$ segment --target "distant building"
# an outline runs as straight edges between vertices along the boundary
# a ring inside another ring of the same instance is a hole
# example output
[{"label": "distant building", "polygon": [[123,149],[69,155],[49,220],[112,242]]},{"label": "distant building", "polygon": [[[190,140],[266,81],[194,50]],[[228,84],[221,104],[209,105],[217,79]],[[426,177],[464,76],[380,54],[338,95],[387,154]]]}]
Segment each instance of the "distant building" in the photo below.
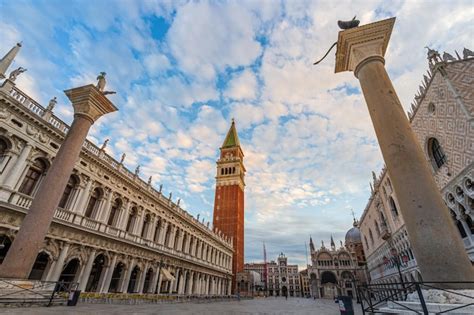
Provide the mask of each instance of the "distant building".
[{"label": "distant building", "polygon": [[299,272],[300,278],[301,296],[304,297],[310,297],[311,295],[309,283],[308,269],[305,269]]},{"label": "distant building", "polygon": [[[301,296],[301,292],[300,279],[297,265],[287,265],[287,257],[282,253],[278,256],[277,262],[273,261],[267,263],[267,288],[269,296],[283,296],[287,295],[290,297],[297,297]],[[264,263],[249,263],[244,266],[244,271],[254,271],[260,274],[263,280],[264,270]]]},{"label": "distant building", "polygon": [[[424,77],[424,81],[408,114],[413,130],[423,149],[426,159],[430,161],[432,173],[463,241],[469,258],[474,262],[474,100],[473,96],[474,70],[474,59],[465,52],[463,57],[453,58],[447,54],[443,55],[444,60],[430,66],[430,71]],[[368,270],[373,283],[383,283],[400,282],[398,264],[404,281],[421,281],[422,277],[416,261],[416,254],[411,250],[410,240],[396,195],[391,183],[390,171],[384,168],[379,176],[373,175],[373,189],[367,205],[360,219],[360,229],[363,236],[363,245],[367,258]]]},{"label": "distant building", "polygon": [[264,282],[263,282],[260,274],[254,271],[244,271],[236,274],[236,294],[239,294],[241,296],[255,297],[256,296],[264,296]]},{"label": "distant building", "polygon": [[367,283],[365,263],[365,257],[361,251],[362,246],[360,236],[356,221],[354,227],[347,232],[345,247],[341,241],[341,246],[337,248],[331,236],[330,248],[326,248],[323,241],[320,248],[316,250],[311,237],[310,240],[311,264],[308,268],[310,292],[312,297],[321,298],[334,298],[339,295],[356,296],[356,285]]}]

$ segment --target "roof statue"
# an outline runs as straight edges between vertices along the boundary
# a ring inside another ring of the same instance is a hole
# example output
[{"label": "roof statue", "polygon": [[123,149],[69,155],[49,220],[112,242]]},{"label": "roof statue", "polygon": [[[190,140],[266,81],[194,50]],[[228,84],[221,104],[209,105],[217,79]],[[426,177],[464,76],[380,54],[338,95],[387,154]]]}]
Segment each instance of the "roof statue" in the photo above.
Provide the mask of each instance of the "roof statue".
[{"label": "roof statue", "polygon": [[435,50],[430,48],[427,46],[424,47],[429,51],[427,51],[427,55],[428,61],[432,64],[434,64],[438,62],[442,61],[440,56],[439,52]]},{"label": "roof statue", "polygon": [[126,156],[126,153],[123,153],[121,157],[120,164],[123,164],[124,161]]},{"label": "roof statue", "polygon": [[20,49],[22,45],[21,43],[17,43],[14,47],[10,49],[10,50],[0,61],[0,79],[2,79],[6,77],[5,75],[8,69],[9,68]]},{"label": "roof statue", "polygon": [[359,20],[356,20],[356,16],[354,16],[352,20],[346,21],[344,21],[338,20],[337,25],[338,23],[339,28],[344,30],[347,29],[355,28],[355,27],[359,26],[360,22]]},{"label": "roof statue", "polygon": [[464,48],[463,51],[463,59],[467,59],[469,57],[474,57],[474,52],[466,48]]},{"label": "roof statue", "polygon": [[233,118],[232,117],[232,121],[231,126],[227,134],[223,143],[222,148],[228,148],[233,147],[240,146],[240,142],[239,140],[237,131],[235,126],[235,122]]},{"label": "roof statue", "polygon": [[102,151],[106,149],[104,148],[106,148],[109,141],[108,137],[107,140],[106,138],[100,149]]},{"label": "roof statue", "polygon": [[313,241],[311,235],[310,237],[310,251],[313,251],[311,252],[315,251],[315,249]]},{"label": "roof statue", "polygon": [[53,111],[53,110],[57,103],[57,98],[55,97],[53,97],[49,102],[46,108],[47,111]]},{"label": "roof statue", "polygon": [[159,189],[159,193],[161,193],[162,192],[163,184],[160,184]]},{"label": "roof statue", "polygon": [[180,197],[177,202],[177,206],[179,206],[181,201]]},{"label": "roof statue", "polygon": [[152,176],[149,176],[147,184],[149,185],[147,186],[150,186],[152,182]]},{"label": "roof statue", "polygon": [[27,69],[22,67],[18,67],[18,68],[12,71],[9,76],[9,80],[13,82],[15,81],[18,76],[19,75],[27,71]]},{"label": "roof statue", "polygon": [[105,89],[106,83],[107,83],[105,78],[106,74],[106,72],[100,72],[96,79],[98,80],[96,87],[103,95],[112,94],[116,94],[116,92],[114,91],[106,91]]},{"label": "roof statue", "polygon": [[332,249],[335,249],[335,243],[333,239],[333,237],[331,234],[331,244],[330,244]]},{"label": "roof statue", "polygon": [[171,201],[172,197],[172,192],[170,192],[168,200]]},{"label": "roof statue", "polygon": [[134,173],[135,173],[135,176],[138,176],[140,171],[140,165],[137,165],[137,166]]}]

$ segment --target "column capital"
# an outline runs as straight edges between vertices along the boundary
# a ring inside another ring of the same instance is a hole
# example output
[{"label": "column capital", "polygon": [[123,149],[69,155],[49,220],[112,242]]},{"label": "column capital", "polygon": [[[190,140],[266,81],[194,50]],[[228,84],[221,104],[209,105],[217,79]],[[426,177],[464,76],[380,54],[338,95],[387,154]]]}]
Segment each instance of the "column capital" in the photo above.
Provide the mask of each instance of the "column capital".
[{"label": "column capital", "polygon": [[337,45],[336,58],[335,73],[346,71],[355,71],[358,65],[368,58],[375,57],[382,61],[385,54],[395,21],[395,17],[388,19],[345,30],[339,32]]},{"label": "column capital", "polygon": [[88,118],[93,123],[99,118],[104,115],[118,110],[107,97],[105,97],[94,85],[90,84],[84,86],[66,90],[64,92],[71,102],[73,106],[74,110],[74,114]]}]

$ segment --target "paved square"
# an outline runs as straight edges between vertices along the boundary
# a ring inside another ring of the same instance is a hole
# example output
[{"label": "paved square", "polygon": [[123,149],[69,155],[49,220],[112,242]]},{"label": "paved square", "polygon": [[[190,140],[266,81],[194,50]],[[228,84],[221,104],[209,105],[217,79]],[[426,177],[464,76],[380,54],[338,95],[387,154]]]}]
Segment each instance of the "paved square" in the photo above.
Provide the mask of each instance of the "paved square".
[{"label": "paved square", "polygon": [[[247,300],[227,302],[207,303],[156,304],[142,305],[117,305],[95,304],[86,304],[82,303],[75,307],[59,306],[48,308],[44,307],[5,309],[0,310],[0,313],[8,314],[61,315],[65,314],[70,315],[101,314],[99,315],[112,314],[128,314],[132,315],[147,314],[209,314],[244,314],[248,315],[253,314],[315,314],[319,315],[330,314],[340,314],[338,306],[333,300],[317,300],[301,298],[289,298],[289,299],[270,297]],[[361,314],[360,305],[355,304],[355,314]]]}]

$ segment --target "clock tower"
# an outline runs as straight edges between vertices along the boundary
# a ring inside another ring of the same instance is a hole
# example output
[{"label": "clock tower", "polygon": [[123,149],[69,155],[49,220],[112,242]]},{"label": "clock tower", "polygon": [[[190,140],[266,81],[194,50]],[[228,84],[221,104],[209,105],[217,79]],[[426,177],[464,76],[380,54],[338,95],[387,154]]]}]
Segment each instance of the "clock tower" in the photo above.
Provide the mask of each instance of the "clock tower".
[{"label": "clock tower", "polygon": [[213,222],[213,226],[227,236],[232,238],[234,251],[232,264],[233,280],[233,290],[235,290],[235,279],[236,273],[243,271],[244,263],[244,191],[245,185],[244,178],[246,170],[243,163],[244,154],[241,148],[234,120],[232,120],[231,126],[220,149],[220,157],[217,162],[217,169],[215,199],[214,205]]}]

